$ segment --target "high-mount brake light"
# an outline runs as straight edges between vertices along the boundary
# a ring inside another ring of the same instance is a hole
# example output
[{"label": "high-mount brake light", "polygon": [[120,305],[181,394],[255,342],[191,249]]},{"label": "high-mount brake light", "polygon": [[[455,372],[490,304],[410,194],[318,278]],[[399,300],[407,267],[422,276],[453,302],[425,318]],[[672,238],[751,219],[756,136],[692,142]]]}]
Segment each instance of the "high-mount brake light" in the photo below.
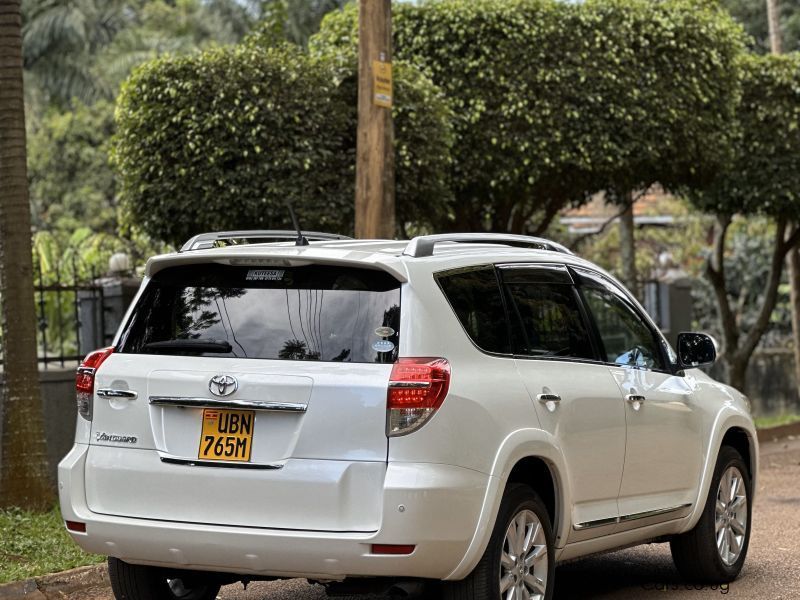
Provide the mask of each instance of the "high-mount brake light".
[{"label": "high-mount brake light", "polygon": [[451,372],[449,362],[443,358],[423,357],[425,358],[400,358],[393,366],[390,378],[387,399],[387,435],[392,436],[406,435],[422,427],[441,406],[448,392]]},{"label": "high-mount brake light", "polygon": [[113,346],[90,352],[81,363],[77,370],[76,377],[76,393],[78,412],[85,420],[92,421],[93,396],[94,392],[95,377],[97,370],[102,364],[114,351]]}]

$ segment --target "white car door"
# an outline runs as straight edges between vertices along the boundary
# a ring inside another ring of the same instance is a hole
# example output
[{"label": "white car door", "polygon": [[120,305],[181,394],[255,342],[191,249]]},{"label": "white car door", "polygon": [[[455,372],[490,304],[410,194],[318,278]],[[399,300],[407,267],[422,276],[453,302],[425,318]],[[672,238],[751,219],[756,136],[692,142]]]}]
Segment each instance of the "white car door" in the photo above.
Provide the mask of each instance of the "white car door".
[{"label": "white car door", "polygon": [[500,268],[511,319],[515,359],[521,377],[530,395],[542,428],[553,436],[565,459],[572,510],[571,518],[573,526],[567,543],[606,534],[614,529],[618,518],[617,498],[621,481],[625,450],[625,409],[616,383],[607,366],[598,361],[597,349],[593,343],[588,323],[568,270],[563,265],[509,265]]},{"label": "white car door", "polygon": [[666,343],[631,299],[611,281],[590,271],[576,270],[580,280],[579,290],[593,319],[602,345],[603,359],[607,362],[623,396],[627,428],[625,463],[619,495],[620,530],[685,516],[696,496],[703,461],[702,418],[692,379],[674,373],[670,367]]}]

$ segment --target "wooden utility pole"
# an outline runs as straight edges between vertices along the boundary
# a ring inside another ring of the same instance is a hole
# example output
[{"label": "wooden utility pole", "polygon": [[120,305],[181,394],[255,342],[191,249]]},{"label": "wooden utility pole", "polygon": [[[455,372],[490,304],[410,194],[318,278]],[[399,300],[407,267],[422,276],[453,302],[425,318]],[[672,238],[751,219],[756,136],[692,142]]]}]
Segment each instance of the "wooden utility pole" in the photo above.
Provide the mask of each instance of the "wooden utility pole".
[{"label": "wooden utility pole", "polygon": [[391,0],[359,0],[359,74],[355,220],[355,234],[357,238],[395,238],[395,201],[393,128],[392,115],[392,83],[391,62],[392,54],[391,31]]},{"label": "wooden utility pole", "polygon": [[778,7],[777,0],[766,0],[769,33],[770,47],[773,54],[782,54],[782,49]]}]

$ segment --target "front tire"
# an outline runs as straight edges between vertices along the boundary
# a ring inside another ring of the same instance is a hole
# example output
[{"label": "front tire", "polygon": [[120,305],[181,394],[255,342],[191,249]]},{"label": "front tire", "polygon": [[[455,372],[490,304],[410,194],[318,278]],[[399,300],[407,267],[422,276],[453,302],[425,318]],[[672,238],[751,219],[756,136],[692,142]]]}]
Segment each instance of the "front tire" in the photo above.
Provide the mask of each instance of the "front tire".
[{"label": "front tire", "polygon": [[512,485],[505,493],[487,549],[475,569],[462,581],[445,583],[443,587],[443,599],[450,600],[550,600],[553,594],[555,565],[553,534],[548,513],[539,497],[530,487],[522,485]]},{"label": "front tire", "polygon": [[111,556],[108,560],[109,576],[113,592],[116,600],[214,600],[219,592],[221,586],[214,582],[210,576],[200,573],[183,572],[179,573],[171,573],[163,568],[130,564]]},{"label": "front tire", "polygon": [[739,575],[746,557],[750,537],[752,505],[751,500],[751,481],[748,469],[740,454],[731,447],[723,446],[720,451],[706,504],[700,520],[692,530],[674,538],[670,544],[673,560],[680,573],[688,580],[700,583],[715,584],[728,583]]}]

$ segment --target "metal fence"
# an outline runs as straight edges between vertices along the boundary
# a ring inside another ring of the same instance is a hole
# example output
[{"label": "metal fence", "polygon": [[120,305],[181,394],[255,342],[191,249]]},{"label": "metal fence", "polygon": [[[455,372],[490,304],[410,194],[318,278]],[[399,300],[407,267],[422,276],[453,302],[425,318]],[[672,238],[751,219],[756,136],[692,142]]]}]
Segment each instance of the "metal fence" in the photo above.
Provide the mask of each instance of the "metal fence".
[{"label": "metal fence", "polygon": [[[94,269],[73,259],[65,264],[56,262],[45,271],[41,257],[34,257],[34,294],[37,322],[37,352],[40,369],[46,369],[53,364],[63,367],[80,362],[86,354],[98,346],[96,331],[102,332],[106,331],[105,316],[107,311],[104,287]],[[0,368],[3,363],[3,338],[0,330]]]}]

